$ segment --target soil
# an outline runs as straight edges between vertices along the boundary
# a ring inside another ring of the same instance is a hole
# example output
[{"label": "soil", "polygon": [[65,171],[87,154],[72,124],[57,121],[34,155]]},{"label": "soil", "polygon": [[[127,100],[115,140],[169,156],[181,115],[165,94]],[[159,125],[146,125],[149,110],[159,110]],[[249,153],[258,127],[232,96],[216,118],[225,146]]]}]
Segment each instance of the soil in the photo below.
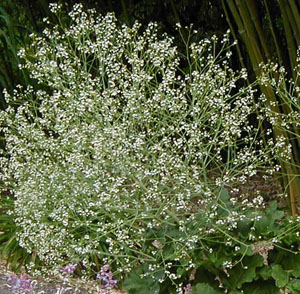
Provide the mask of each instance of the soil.
[{"label": "soil", "polygon": [[227,187],[232,197],[236,197],[242,200],[246,199],[251,200],[259,195],[263,197],[265,203],[275,200],[277,201],[279,206],[287,206],[287,200],[284,195],[284,192],[278,181],[274,178],[270,177],[265,179],[263,173],[259,173],[259,174],[247,179],[245,183],[241,185],[241,184],[234,185]]}]

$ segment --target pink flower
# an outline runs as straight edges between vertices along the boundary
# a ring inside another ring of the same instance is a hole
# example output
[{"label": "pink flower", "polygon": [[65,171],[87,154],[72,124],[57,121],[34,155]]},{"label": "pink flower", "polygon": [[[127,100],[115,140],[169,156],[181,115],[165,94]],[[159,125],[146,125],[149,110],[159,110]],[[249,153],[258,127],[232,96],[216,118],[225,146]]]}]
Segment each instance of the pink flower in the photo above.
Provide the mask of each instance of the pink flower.
[{"label": "pink flower", "polygon": [[66,266],[60,270],[62,273],[71,274],[73,274],[77,266],[77,264],[71,264]]},{"label": "pink flower", "polygon": [[187,284],[184,289],[184,294],[189,294],[191,292],[192,288],[191,284]]},{"label": "pink flower", "polygon": [[8,282],[13,284],[12,289],[12,293],[29,293],[34,290],[35,286],[35,283],[31,280],[30,280],[26,274],[21,274],[19,279],[16,275],[14,275],[10,276],[7,280]]},{"label": "pink flower", "polygon": [[101,284],[105,287],[104,293],[108,293],[107,290],[113,289],[117,283],[117,281],[115,280],[113,280],[113,275],[109,270],[109,265],[105,265],[101,268],[100,273],[97,274],[97,279],[99,279]]}]

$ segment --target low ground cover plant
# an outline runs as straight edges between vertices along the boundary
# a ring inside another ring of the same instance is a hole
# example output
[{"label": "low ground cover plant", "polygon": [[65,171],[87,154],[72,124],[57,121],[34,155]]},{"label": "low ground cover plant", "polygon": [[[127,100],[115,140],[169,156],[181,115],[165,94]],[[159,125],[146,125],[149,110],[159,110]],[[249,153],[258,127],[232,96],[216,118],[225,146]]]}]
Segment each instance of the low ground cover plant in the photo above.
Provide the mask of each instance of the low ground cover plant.
[{"label": "low ground cover plant", "polygon": [[[17,267],[23,264],[35,275],[57,275],[63,266],[76,265],[75,274],[85,278],[95,277],[102,267],[109,264],[115,278],[131,293],[232,293],[255,293],[257,283],[264,281],[265,288],[274,292],[284,287],[289,291],[297,291],[299,270],[291,265],[296,259],[299,221],[286,218],[276,201],[265,205],[263,197],[254,191],[250,198],[239,194],[233,185],[245,183],[247,179],[264,170],[265,178],[279,171],[275,159],[290,160],[290,147],[284,138],[262,140],[259,133],[264,123],[272,121],[272,116],[264,116],[263,96],[259,96],[255,87],[257,83],[246,85],[247,74],[246,70],[234,71],[230,68],[231,45],[227,34],[221,41],[216,38],[187,43],[185,56],[175,47],[171,37],[158,34],[157,25],[151,22],[143,32],[137,22],[132,28],[118,24],[112,13],[97,17],[93,11],[84,12],[79,4],[69,13],[70,24],[46,28],[41,35],[31,35],[32,43],[18,54],[23,60],[22,66],[37,81],[38,87],[18,87],[12,95],[5,93],[7,108],[1,112],[0,122],[6,145],[0,157],[1,203],[1,216],[5,222],[1,227],[2,253]],[[50,8],[59,16],[59,6],[54,4]],[[109,271],[109,280],[116,282]]]}]

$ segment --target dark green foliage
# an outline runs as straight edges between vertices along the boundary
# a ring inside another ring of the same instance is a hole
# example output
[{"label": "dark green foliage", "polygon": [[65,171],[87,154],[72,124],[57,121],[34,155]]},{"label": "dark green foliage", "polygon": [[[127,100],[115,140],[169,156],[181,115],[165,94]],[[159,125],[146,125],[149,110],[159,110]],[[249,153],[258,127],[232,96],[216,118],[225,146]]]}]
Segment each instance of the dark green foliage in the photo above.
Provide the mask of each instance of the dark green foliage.
[{"label": "dark green foliage", "polygon": [[255,227],[258,234],[262,234],[266,235],[270,234],[274,234],[274,232],[279,230],[280,226],[276,221],[284,216],[284,212],[280,210],[277,210],[277,205],[276,201],[272,201],[266,211],[258,221],[256,222]]},{"label": "dark green foliage", "polygon": [[[244,294],[280,294],[280,289],[275,286],[273,281],[267,281],[262,283],[259,279],[258,281],[251,283],[245,285],[244,289]],[[232,291],[234,292],[230,292],[230,294],[242,294],[242,292],[238,292]]]},{"label": "dark green foliage", "polygon": [[27,31],[24,35],[25,28],[21,26],[17,19],[13,19],[13,17],[10,13],[8,7],[5,7],[5,2],[0,5],[0,57],[0,88],[1,92],[0,107],[4,107],[4,102],[2,92],[3,88],[6,88],[10,93],[18,83],[23,82],[27,82],[27,77],[26,73],[22,72],[18,69],[19,59],[17,55],[17,51],[24,45],[24,41],[23,36],[28,33]]},{"label": "dark green foliage", "polygon": [[244,258],[242,262],[238,264],[230,270],[228,271],[230,276],[228,278],[227,282],[231,289],[241,289],[243,285],[243,284],[251,282],[255,279],[256,275],[256,271],[259,267],[263,266],[263,259],[261,256],[257,255],[252,255],[254,256],[249,256]]},{"label": "dark green foliage", "polygon": [[160,286],[158,282],[159,279],[163,279],[164,277],[164,273],[163,269],[159,269],[154,272],[152,276],[147,276],[142,278],[141,275],[145,274],[150,271],[149,270],[146,264],[145,265],[139,266],[136,270],[132,272],[126,280],[124,284],[124,288],[131,293],[135,293],[156,294],[160,293]]},{"label": "dark green foliage", "polygon": [[[230,239],[223,235],[216,234],[214,238],[203,240],[202,247],[211,248],[211,252],[201,249],[190,250],[189,255],[193,260],[195,265],[194,271],[185,270],[190,258],[182,259],[170,271],[182,275],[180,281],[183,285],[192,284],[192,294],[208,293],[213,294],[223,293],[224,288],[231,294],[239,294],[243,293],[250,294],[279,294],[281,289],[287,289],[294,293],[300,293],[300,258],[297,253],[299,238],[296,231],[299,226],[297,221],[284,219],[283,211],[278,207],[276,202],[271,202],[265,211],[260,213],[261,219],[255,222],[252,216],[257,215],[258,211],[250,210],[245,220],[239,223],[238,228],[230,235],[231,240],[230,244],[225,241]],[[140,290],[150,294],[157,293],[175,293],[175,287],[167,277],[162,284],[158,280],[162,277],[164,272],[159,270],[153,276],[142,279],[139,275],[148,272],[145,264],[132,272],[125,280],[125,288],[131,293],[139,293]],[[272,244],[274,249],[268,248],[264,252],[256,249],[265,244]],[[254,241],[248,241],[251,234],[256,236]],[[226,202],[226,193],[222,192],[222,200]],[[232,263],[232,268],[223,265]],[[236,246],[240,246],[240,250],[236,251]],[[239,236],[239,240],[234,237]],[[252,230],[253,226],[257,229]]]},{"label": "dark green foliage", "polygon": [[218,290],[214,289],[213,287],[206,283],[197,283],[191,293],[194,294],[200,294],[204,293],[209,294],[218,294],[223,293]]}]

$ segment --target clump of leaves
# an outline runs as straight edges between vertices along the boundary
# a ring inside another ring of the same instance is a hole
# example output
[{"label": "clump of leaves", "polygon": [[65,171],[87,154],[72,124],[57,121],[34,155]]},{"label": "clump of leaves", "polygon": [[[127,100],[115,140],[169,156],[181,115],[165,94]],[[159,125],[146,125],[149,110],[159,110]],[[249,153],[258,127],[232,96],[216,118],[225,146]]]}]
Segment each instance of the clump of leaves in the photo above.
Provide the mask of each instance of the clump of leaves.
[{"label": "clump of leaves", "polygon": [[[276,202],[271,202],[265,212],[250,209],[247,213],[247,217],[239,222],[237,228],[231,232],[219,230],[220,234],[216,232],[211,234],[211,238],[202,239],[202,247],[188,251],[186,257],[179,260],[169,268],[169,271],[177,275],[178,279],[176,281],[169,278],[165,279],[163,269],[149,264],[144,264],[131,272],[125,280],[124,287],[130,293],[134,294],[143,291],[150,294],[155,293],[175,293],[180,288],[185,294],[186,284],[191,294],[209,293],[213,294],[224,293],[244,293],[248,294],[257,293],[281,293],[285,290],[289,293],[298,293],[297,285],[299,285],[300,272],[299,267],[299,220],[285,219],[282,209],[277,207]],[[184,270],[192,259],[193,263],[189,270]],[[261,229],[262,223],[273,230]]]}]

